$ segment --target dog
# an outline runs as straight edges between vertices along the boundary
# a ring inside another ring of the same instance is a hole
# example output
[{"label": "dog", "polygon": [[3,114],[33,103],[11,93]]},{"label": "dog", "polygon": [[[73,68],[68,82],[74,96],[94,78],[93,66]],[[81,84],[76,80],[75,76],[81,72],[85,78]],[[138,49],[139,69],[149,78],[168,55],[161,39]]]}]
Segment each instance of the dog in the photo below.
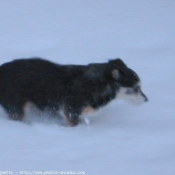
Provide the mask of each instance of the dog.
[{"label": "dog", "polygon": [[141,103],[148,101],[148,99],[145,94],[141,90],[140,79],[134,71],[127,67],[125,63],[119,58],[110,60],[106,63],[97,63],[85,65],[64,65],[56,64],[40,58],[31,58],[27,59],[18,59],[4,64],[0,66],[0,103],[7,112],[12,120],[23,120],[25,116],[25,105],[29,102],[35,105],[42,111],[48,110],[52,113],[57,114],[58,111],[62,110],[70,126],[76,126],[80,121],[80,116],[85,113],[89,112],[91,110],[95,110],[106,105],[114,99],[119,98],[123,98]]}]

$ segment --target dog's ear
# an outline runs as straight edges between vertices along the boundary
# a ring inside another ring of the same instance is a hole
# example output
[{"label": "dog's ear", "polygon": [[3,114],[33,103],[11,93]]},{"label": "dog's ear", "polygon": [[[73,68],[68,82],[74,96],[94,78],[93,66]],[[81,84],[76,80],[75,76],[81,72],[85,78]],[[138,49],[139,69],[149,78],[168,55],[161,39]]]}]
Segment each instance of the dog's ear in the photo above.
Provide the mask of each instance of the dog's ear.
[{"label": "dog's ear", "polygon": [[109,60],[108,65],[108,67],[110,71],[111,74],[112,72],[112,77],[116,80],[118,80],[120,78],[120,74],[121,70],[125,69],[126,67],[125,63],[120,59],[118,57],[117,59]]},{"label": "dog's ear", "polygon": [[119,76],[119,71],[117,69],[113,69],[115,70],[112,70],[112,77],[117,80],[119,79],[120,75]]},{"label": "dog's ear", "polygon": [[111,60],[109,60],[109,64],[114,66],[118,68],[122,67],[126,67],[125,63],[120,59],[118,57],[117,59]]}]

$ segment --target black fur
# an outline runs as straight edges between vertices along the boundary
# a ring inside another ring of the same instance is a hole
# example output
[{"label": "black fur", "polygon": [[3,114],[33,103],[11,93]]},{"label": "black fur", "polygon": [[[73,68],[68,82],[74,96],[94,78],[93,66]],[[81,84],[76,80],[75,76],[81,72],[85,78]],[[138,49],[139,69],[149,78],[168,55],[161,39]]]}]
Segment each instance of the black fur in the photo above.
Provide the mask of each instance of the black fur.
[{"label": "black fur", "polygon": [[139,79],[135,72],[128,68],[121,59],[111,60],[107,63],[83,65],[61,65],[37,58],[33,58],[31,59],[21,59],[6,63],[0,66],[0,103],[6,110],[11,118],[17,120],[22,120],[24,116],[24,107],[27,102],[30,102],[34,104],[41,110],[48,110],[54,113],[62,109],[71,125],[76,125],[79,121],[79,117],[84,109],[88,107],[96,109],[105,105],[115,98],[119,89],[121,86],[128,87],[134,86],[139,80]]}]

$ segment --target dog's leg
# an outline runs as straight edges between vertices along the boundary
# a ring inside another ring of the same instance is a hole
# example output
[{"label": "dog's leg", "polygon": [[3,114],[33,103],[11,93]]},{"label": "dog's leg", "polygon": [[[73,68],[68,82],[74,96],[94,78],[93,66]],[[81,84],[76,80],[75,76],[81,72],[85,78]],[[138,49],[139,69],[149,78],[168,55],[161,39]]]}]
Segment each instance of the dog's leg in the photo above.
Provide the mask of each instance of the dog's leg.
[{"label": "dog's leg", "polygon": [[17,121],[23,121],[24,117],[24,115],[22,114],[18,114],[12,113],[14,114],[10,113],[10,115],[9,113],[10,119]]},{"label": "dog's leg", "polygon": [[75,126],[79,124],[79,114],[72,112],[65,112],[66,118],[70,126]]},{"label": "dog's leg", "polygon": [[21,107],[12,105],[3,105],[3,106],[7,112],[9,116],[10,119],[17,121],[22,121],[24,118],[24,111],[22,105]]},{"label": "dog's leg", "polygon": [[64,113],[68,122],[70,126],[75,126],[79,124],[80,120],[79,115],[80,117],[80,112],[77,112],[79,111],[75,108],[69,105],[69,107],[65,107],[64,105]]},{"label": "dog's leg", "polygon": [[19,110],[9,110],[8,112],[10,119],[17,121],[22,121],[24,118],[24,114],[23,110],[17,109]]}]

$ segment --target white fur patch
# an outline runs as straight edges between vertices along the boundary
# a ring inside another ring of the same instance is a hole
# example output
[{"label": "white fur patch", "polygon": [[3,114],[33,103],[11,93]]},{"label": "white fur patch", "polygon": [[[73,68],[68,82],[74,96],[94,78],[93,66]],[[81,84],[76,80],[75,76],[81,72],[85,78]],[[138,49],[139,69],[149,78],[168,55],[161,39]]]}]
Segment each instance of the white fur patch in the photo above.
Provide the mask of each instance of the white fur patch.
[{"label": "white fur patch", "polygon": [[[128,90],[132,90],[132,88],[123,87],[122,86],[117,94],[116,98],[119,99],[123,99],[131,103],[132,104],[137,104],[135,105],[139,104],[143,104],[145,101],[145,97],[141,91],[141,90],[137,92],[132,91],[134,92],[129,94],[128,93],[127,94]],[[140,83],[139,83],[135,86],[139,86],[140,88]]]}]

